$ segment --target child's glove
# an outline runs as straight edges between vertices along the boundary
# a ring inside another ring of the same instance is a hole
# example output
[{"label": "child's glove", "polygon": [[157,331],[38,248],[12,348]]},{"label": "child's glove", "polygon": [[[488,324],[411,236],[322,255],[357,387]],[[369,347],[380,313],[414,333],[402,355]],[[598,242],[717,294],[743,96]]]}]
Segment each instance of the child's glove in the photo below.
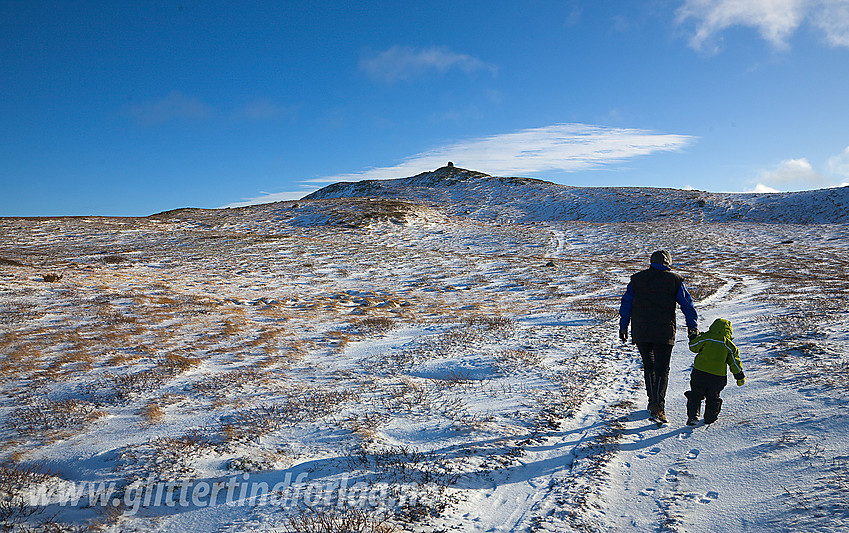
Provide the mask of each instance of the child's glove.
[{"label": "child's glove", "polygon": [[741,372],[737,374],[734,374],[734,377],[738,386],[743,386],[745,383],[745,377],[743,372]]},{"label": "child's glove", "polygon": [[697,328],[688,328],[688,338],[691,340],[698,336],[699,332]]},{"label": "child's glove", "polygon": [[628,330],[626,329],[620,329],[619,332],[619,337],[620,339],[624,344],[627,340],[628,334]]}]

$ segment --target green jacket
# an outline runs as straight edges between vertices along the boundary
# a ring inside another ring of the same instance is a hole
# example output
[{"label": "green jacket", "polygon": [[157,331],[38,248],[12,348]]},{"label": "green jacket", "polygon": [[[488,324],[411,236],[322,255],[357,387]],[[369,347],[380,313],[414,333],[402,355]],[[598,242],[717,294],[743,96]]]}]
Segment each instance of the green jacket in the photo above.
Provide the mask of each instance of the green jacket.
[{"label": "green jacket", "polygon": [[690,340],[689,349],[697,354],[694,363],[694,368],[714,375],[723,376],[727,374],[726,365],[734,375],[736,379],[741,379],[743,372],[738,349],[732,341],[732,326],[730,321],[719,318],[714,321],[707,332],[702,333]]}]

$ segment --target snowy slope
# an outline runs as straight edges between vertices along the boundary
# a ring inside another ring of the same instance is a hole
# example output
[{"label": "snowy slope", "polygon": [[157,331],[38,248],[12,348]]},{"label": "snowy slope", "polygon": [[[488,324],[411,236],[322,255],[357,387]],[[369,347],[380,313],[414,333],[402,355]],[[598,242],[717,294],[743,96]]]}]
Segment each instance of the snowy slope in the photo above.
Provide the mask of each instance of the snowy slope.
[{"label": "snowy slope", "polygon": [[788,193],[738,194],[671,189],[639,188],[571,187],[534,179],[496,177],[455,167],[443,167],[434,171],[407,178],[333,184],[309,195],[304,199],[351,198],[388,198],[447,207],[452,215],[461,215],[479,219],[509,222],[562,221],[619,222],[650,220],[663,217],[706,222],[744,221],[762,223],[844,223],[849,221],[849,187]]},{"label": "snowy slope", "polygon": [[[363,531],[680,531],[840,531],[849,526],[849,413],[849,332],[849,225],[809,223],[840,202],[844,189],[772,196],[716,195],[710,202],[726,201],[728,217],[706,200],[704,223],[693,224],[692,208],[634,223],[633,212],[668,212],[682,199],[698,202],[697,191],[572,189],[536,181],[495,178],[456,169],[438,172],[379,185],[377,193],[344,183],[324,191],[341,196],[218,210],[182,209],[137,219],[97,218],[0,219],[0,523],[13,531],[50,531],[88,527],[109,531],[320,531],[320,520],[357,520]],[[747,376],[745,387],[728,386],[720,420],[712,426],[685,427],[683,395],[692,358],[679,331],[668,394],[668,427],[648,422],[638,353],[618,340],[616,308],[630,274],[645,267],[650,252],[667,248],[695,299],[702,330],[717,316],[731,319]],[[100,482],[115,486],[105,501],[87,489]]]}]

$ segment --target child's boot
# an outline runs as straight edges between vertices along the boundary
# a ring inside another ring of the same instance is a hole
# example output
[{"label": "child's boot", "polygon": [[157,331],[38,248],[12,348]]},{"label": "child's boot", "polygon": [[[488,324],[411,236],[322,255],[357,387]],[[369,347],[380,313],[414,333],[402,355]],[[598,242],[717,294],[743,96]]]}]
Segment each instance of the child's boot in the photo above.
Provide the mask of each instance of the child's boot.
[{"label": "child's boot", "polygon": [[716,421],[720,412],[722,403],[722,399],[717,398],[713,400],[706,400],[704,420],[705,424],[710,424]]},{"label": "child's boot", "polygon": [[686,424],[689,425],[697,425],[698,421],[699,413],[701,409],[701,399],[698,399],[692,391],[688,391],[684,393],[688,400],[687,403],[687,412],[688,418]]}]

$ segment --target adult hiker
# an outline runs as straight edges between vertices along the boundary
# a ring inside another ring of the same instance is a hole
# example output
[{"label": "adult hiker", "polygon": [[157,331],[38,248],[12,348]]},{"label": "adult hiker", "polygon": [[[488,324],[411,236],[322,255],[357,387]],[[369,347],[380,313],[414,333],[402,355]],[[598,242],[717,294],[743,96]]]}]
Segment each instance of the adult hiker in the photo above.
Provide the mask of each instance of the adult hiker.
[{"label": "adult hiker", "polygon": [[685,316],[689,338],[698,335],[697,315],[690,295],[685,287],[683,277],[671,271],[672,261],[669,252],[661,250],[651,254],[649,268],[632,275],[619,309],[620,321],[619,336],[623,343],[627,341],[629,321],[631,325],[631,340],[637,347],[642,358],[650,418],[657,423],[666,423],[665,402],[672,349],[675,341],[676,323],[676,304],[680,305],[682,311]]}]

